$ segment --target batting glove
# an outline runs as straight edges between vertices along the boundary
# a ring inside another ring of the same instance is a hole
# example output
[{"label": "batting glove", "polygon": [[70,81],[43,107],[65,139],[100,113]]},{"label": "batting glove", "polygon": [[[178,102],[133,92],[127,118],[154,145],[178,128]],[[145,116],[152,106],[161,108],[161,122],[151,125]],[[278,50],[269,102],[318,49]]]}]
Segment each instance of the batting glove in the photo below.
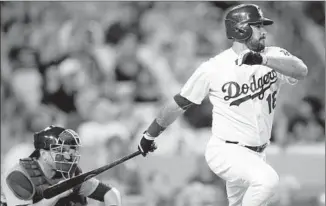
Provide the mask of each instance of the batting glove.
[{"label": "batting glove", "polygon": [[242,64],[251,65],[265,65],[267,62],[267,60],[265,56],[260,53],[255,52],[251,51],[241,54],[237,60],[237,63],[240,67]]},{"label": "batting glove", "polygon": [[154,138],[149,136],[147,133],[148,132],[144,132],[143,136],[138,146],[138,149],[144,157],[150,152],[152,152],[157,149],[157,147],[154,141]]}]

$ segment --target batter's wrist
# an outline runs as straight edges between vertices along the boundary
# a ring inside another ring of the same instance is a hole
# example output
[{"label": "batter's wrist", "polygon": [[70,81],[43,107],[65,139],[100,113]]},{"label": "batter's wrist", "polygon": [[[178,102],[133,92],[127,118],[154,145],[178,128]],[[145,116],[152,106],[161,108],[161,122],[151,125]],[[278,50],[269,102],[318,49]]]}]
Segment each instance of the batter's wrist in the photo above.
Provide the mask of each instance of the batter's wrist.
[{"label": "batter's wrist", "polygon": [[162,126],[158,123],[156,119],[151,123],[151,124],[146,131],[148,134],[148,136],[154,138],[159,136],[166,128]]},{"label": "batter's wrist", "polygon": [[155,137],[152,137],[146,130],[143,135],[144,138],[151,141],[155,140]]}]

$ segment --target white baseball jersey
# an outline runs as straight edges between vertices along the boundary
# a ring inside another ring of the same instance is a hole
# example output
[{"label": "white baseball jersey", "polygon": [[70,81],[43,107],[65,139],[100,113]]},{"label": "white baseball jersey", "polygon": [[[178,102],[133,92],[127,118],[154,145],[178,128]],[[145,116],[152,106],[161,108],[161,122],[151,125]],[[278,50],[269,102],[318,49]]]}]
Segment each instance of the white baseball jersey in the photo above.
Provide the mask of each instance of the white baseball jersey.
[{"label": "white baseball jersey", "polygon": [[[297,80],[283,75],[266,66],[260,65],[244,65],[238,66],[236,62],[238,55],[230,48],[201,64],[188,80],[180,92],[181,95],[193,103],[200,104],[207,94],[213,106],[213,117],[212,130],[213,136],[225,140],[236,141],[246,145],[254,146],[258,146],[268,142],[270,138],[276,101],[281,84],[285,82],[295,84]],[[286,50],[276,47],[266,47],[263,53],[268,53],[268,55],[290,55]]]}]

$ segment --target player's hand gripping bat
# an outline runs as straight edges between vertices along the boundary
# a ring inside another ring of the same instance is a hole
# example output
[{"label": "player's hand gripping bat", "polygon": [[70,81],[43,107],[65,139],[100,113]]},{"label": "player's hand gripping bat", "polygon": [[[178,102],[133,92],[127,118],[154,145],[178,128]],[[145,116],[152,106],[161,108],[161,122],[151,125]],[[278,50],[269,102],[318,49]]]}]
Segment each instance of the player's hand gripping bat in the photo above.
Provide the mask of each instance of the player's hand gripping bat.
[{"label": "player's hand gripping bat", "polygon": [[49,199],[70,189],[82,183],[95,176],[96,176],[105,171],[128,160],[141,154],[141,152],[137,151],[122,158],[110,164],[101,167],[90,171],[79,175],[61,182],[57,184],[51,186],[44,190],[43,194],[44,198]]}]

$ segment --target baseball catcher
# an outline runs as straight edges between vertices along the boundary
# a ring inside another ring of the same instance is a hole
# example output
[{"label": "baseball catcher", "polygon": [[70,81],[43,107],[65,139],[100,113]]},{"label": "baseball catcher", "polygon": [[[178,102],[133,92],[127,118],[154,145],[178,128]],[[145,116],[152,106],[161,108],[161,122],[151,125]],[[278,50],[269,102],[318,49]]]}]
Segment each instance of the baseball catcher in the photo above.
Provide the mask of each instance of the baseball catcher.
[{"label": "baseball catcher", "polygon": [[43,198],[43,191],[48,187],[59,182],[77,175],[82,172],[78,164],[80,157],[80,139],[78,135],[75,131],[56,126],[50,126],[41,131],[34,134],[34,143],[35,151],[28,157],[24,159],[20,159],[18,164],[6,173],[2,186],[3,192],[8,206],[38,205],[47,206],[76,206],[87,205],[87,197],[103,202],[108,206],[121,206],[121,197],[119,191],[115,188],[100,182],[96,179],[92,178],[71,190],[62,193],[50,199]]}]

